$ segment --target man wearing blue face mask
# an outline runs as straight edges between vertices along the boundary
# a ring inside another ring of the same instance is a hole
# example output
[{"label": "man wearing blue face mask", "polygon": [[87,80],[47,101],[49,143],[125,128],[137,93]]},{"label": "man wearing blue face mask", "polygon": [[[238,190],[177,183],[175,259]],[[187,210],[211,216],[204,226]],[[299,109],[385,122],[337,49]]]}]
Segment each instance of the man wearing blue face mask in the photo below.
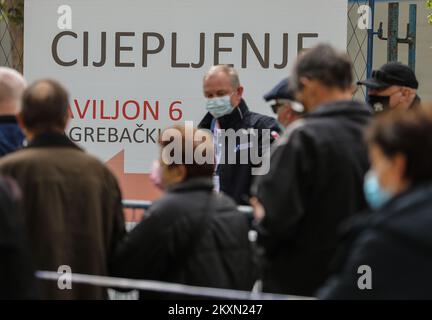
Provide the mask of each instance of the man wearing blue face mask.
[{"label": "man wearing blue face mask", "polygon": [[378,116],[367,132],[371,169],[365,178],[364,188],[366,199],[374,210],[373,214],[357,220],[346,229],[344,242],[339,251],[334,268],[334,274],[317,294],[320,299],[432,299],[432,278],[430,273],[432,269],[432,165],[432,111],[421,108],[410,110],[398,110]]},{"label": "man wearing blue face mask", "polygon": [[[240,135],[242,130],[256,129],[256,133],[260,135],[263,129],[270,129],[271,135],[271,140],[278,136],[280,129],[275,119],[256,113],[250,111],[245,101],[242,99],[244,90],[240,83],[238,75],[234,68],[227,65],[212,66],[203,79],[203,89],[206,100],[206,109],[208,112],[200,123],[198,128],[208,129],[212,131],[215,139],[216,168],[215,173],[215,187],[232,197],[239,204],[249,204],[250,188],[252,181],[252,175],[251,171],[253,166],[252,162],[244,164],[237,162],[231,165],[225,158],[231,150],[225,150],[221,140],[225,138],[220,134],[221,130],[227,130],[232,129]],[[252,148],[258,148],[258,153],[262,153],[262,143],[256,145],[241,142],[237,144],[234,152],[239,153],[238,151],[247,151]]]}]

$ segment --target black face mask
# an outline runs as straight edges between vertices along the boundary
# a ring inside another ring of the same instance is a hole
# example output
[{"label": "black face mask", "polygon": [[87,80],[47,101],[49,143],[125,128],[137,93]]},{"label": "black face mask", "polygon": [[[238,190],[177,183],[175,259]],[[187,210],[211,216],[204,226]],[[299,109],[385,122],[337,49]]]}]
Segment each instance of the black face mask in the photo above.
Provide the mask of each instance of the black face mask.
[{"label": "black face mask", "polygon": [[378,113],[386,110],[389,109],[390,96],[383,96],[369,95],[368,98],[368,102],[372,108],[373,108],[374,112]]}]

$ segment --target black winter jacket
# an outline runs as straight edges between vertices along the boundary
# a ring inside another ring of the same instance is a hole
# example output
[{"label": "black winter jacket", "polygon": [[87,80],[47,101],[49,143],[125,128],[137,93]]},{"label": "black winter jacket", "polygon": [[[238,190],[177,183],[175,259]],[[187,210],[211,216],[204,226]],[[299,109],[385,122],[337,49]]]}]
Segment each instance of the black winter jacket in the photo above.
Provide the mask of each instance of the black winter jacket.
[{"label": "black winter jacket", "polygon": [[[225,195],[212,192],[213,184],[211,178],[194,178],[169,188],[160,200],[156,201],[146,213],[146,218],[129,233],[118,248],[112,266],[112,274],[124,277],[171,282],[191,285],[244,290],[251,290],[255,280],[255,273],[252,254],[248,236],[250,222],[247,217],[238,211],[234,202]],[[159,295],[154,297],[163,297]]]},{"label": "black winter jacket", "polygon": [[328,264],[338,244],[338,227],[343,220],[367,207],[363,194],[363,177],[369,167],[367,152],[363,139],[363,131],[371,116],[369,107],[361,103],[350,101],[340,101],[322,105],[303,119],[293,123],[275,144],[272,152],[270,170],[269,174],[258,179],[254,192],[265,208],[266,215],[259,225],[259,242],[265,249],[265,258],[263,284],[265,291],[309,296],[313,294],[326,278]]},{"label": "black winter jacket", "polygon": [[[317,295],[323,299],[432,299],[432,206],[432,184],[416,187],[394,198],[380,210],[366,217],[364,216],[355,220],[344,236],[345,240],[339,251],[335,267],[336,274],[331,277]],[[363,266],[369,266],[368,272]],[[367,289],[368,281],[371,289]]]}]

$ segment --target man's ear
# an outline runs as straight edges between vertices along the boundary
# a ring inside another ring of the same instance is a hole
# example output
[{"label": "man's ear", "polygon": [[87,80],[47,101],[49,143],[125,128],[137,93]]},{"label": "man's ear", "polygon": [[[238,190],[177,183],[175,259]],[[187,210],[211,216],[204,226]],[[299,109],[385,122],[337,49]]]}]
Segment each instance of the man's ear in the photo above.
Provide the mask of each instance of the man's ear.
[{"label": "man's ear", "polygon": [[239,86],[237,89],[237,94],[241,99],[242,97],[244,92],[244,88],[243,86]]},{"label": "man's ear", "polygon": [[403,98],[406,100],[410,100],[413,96],[415,96],[416,91],[414,89],[406,87],[402,87],[402,90],[401,90]]},{"label": "man's ear", "polygon": [[176,182],[181,182],[185,180],[187,176],[187,170],[185,165],[177,165],[170,169],[170,170],[174,170],[174,174]]}]

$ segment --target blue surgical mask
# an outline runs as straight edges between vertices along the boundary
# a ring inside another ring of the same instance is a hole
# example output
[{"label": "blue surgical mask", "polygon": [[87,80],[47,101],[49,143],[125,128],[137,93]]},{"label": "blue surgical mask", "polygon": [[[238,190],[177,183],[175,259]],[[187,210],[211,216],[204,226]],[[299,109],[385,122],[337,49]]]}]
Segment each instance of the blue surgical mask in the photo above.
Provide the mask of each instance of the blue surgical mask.
[{"label": "blue surgical mask", "polygon": [[378,178],[376,174],[372,169],[365,175],[364,186],[364,192],[366,200],[372,209],[377,210],[383,207],[393,196],[391,193],[385,190],[380,186]]},{"label": "blue surgical mask", "polygon": [[215,118],[219,118],[223,116],[231,113],[234,109],[231,104],[230,97],[230,95],[226,95],[226,96],[207,99],[206,106],[207,111]]}]

